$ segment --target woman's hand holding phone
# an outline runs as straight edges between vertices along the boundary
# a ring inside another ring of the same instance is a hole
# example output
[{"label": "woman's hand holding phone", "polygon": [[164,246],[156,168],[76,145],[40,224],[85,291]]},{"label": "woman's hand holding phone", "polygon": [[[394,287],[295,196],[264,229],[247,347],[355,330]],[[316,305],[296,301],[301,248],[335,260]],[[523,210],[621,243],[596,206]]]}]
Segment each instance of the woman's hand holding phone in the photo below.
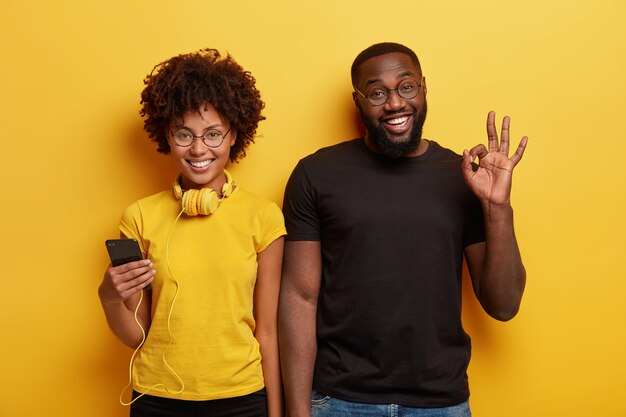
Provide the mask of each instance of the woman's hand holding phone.
[{"label": "woman's hand holding phone", "polygon": [[152,262],[148,260],[139,260],[116,266],[109,265],[105,272],[104,277],[99,289],[100,298],[103,303],[122,303],[131,296],[150,285],[156,272],[153,268]]},{"label": "woman's hand holding phone", "polygon": [[111,239],[106,241],[106,246],[111,262],[104,274],[104,277],[99,289],[99,295],[103,303],[122,303],[130,297],[143,289],[151,289],[150,285],[156,272],[153,268],[152,262],[148,260],[144,260],[137,241],[134,239]]}]

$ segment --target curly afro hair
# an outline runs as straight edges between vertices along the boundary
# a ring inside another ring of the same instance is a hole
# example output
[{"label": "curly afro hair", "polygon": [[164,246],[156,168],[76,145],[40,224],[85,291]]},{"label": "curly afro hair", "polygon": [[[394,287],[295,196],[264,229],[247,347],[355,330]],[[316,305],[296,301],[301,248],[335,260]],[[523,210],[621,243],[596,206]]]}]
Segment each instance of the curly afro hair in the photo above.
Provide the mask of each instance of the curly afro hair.
[{"label": "curly afro hair", "polygon": [[246,149],[254,140],[258,123],[266,118],[261,114],[264,104],[256,87],[254,77],[246,71],[229,55],[222,57],[217,50],[206,48],[192,53],[178,55],[155,66],[151,73],[144,80],[145,87],[141,94],[141,109],[140,114],[144,119],[144,128],[151,140],[158,144],[157,151],[166,154],[170,153],[170,147],[167,138],[169,129],[173,121],[182,117],[185,112],[199,110],[203,104],[210,103],[231,124],[231,128],[237,132],[237,140],[230,150],[229,158],[233,163],[244,157]]}]

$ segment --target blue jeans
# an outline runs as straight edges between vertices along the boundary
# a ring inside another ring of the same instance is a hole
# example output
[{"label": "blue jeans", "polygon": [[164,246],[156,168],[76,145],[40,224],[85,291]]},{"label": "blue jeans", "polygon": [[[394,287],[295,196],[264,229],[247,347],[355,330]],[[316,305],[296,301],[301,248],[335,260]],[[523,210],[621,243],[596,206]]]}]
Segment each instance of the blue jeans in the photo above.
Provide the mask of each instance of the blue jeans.
[{"label": "blue jeans", "polygon": [[338,399],[313,391],[311,399],[311,417],[471,417],[471,413],[468,401],[454,406],[441,408],[421,408],[407,407],[395,404],[372,404],[349,402]]}]

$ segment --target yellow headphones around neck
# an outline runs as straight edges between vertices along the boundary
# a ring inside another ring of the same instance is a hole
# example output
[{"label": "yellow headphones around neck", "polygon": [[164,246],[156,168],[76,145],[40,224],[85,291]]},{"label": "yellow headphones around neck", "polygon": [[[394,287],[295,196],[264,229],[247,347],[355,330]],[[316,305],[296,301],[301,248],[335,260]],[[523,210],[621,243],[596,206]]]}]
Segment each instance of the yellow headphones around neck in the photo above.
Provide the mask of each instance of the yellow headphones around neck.
[{"label": "yellow headphones around neck", "polygon": [[235,188],[232,176],[227,170],[223,170],[227,180],[222,187],[221,196],[214,190],[209,188],[182,190],[180,183],[181,175],[173,182],[173,190],[176,199],[181,201],[182,211],[189,216],[204,215],[208,215],[215,212],[223,199],[229,197]]}]

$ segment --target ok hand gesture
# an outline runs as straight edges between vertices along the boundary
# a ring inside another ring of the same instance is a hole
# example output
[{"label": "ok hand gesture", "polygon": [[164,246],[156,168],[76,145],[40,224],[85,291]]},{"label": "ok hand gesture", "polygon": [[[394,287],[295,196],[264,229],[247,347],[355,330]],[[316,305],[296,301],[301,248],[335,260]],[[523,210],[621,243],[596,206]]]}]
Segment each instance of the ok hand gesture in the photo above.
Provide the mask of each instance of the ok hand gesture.
[{"label": "ok hand gesture", "polygon": [[[469,187],[482,202],[497,205],[509,204],[513,169],[522,158],[528,139],[526,135],[522,138],[515,153],[509,158],[509,130],[510,120],[508,116],[504,116],[499,142],[495,124],[495,112],[490,111],[487,120],[488,150],[482,143],[474,147],[469,151],[463,150],[462,169],[465,180]],[[472,164],[476,157],[480,158],[478,169],[474,171]]]}]

